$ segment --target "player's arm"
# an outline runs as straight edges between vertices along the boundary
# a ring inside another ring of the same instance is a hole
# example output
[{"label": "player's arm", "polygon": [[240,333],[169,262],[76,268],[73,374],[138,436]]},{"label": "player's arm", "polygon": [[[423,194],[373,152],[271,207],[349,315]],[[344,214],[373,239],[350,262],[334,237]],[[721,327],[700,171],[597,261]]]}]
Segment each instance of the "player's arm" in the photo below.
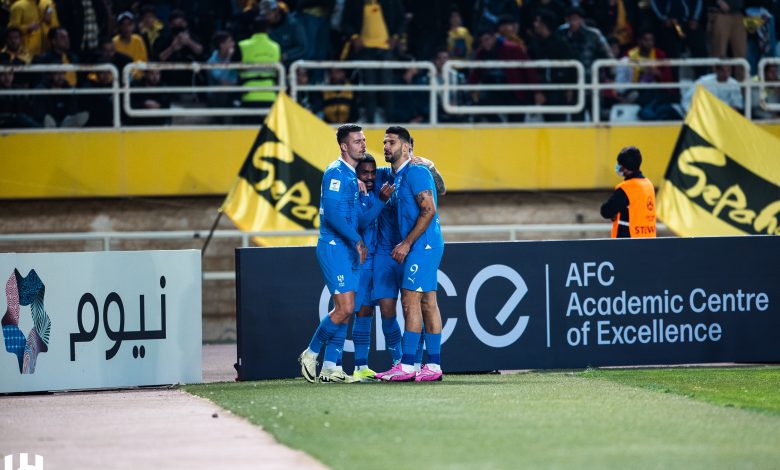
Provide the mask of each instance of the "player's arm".
[{"label": "player's arm", "polygon": [[392,252],[393,259],[400,263],[402,263],[410,251],[411,247],[426,230],[432,221],[437,211],[433,196],[433,189],[427,189],[418,193],[415,198],[419,209],[419,214],[414,226],[405,239],[394,248]]},{"label": "player's arm", "polygon": [[622,188],[618,188],[600,208],[600,212],[602,217],[613,220],[621,210],[627,208],[629,203],[626,193],[624,192]]},{"label": "player's arm", "polygon": [[431,173],[433,178],[437,194],[441,196],[442,195],[446,194],[446,187],[442,176],[437,170],[434,165],[433,161],[419,156],[413,156],[411,163],[416,164],[420,164],[426,166]]}]

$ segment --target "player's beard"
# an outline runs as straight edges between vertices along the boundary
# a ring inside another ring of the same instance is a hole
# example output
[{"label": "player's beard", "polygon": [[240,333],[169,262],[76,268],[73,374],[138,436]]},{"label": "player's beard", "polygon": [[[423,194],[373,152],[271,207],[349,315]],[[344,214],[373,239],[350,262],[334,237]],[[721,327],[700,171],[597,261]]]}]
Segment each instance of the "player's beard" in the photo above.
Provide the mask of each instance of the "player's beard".
[{"label": "player's beard", "polygon": [[388,163],[392,164],[399,160],[403,154],[403,150],[399,148],[398,152],[392,153],[385,153],[385,161]]}]

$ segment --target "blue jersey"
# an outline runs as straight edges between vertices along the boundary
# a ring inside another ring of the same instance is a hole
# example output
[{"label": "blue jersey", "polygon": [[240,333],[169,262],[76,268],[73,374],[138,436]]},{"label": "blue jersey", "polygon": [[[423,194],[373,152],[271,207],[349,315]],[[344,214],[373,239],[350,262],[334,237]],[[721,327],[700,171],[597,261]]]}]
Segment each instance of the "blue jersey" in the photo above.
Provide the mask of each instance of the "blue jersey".
[{"label": "blue jersey", "polygon": [[[397,215],[395,209],[395,200],[391,197],[381,212],[378,219],[377,252],[390,253],[396,245],[402,241],[398,225]],[[390,167],[377,168],[377,172],[375,184],[375,192],[378,198],[378,193],[384,183],[391,185],[394,184],[395,178]]]},{"label": "blue jersey", "polygon": [[[362,229],[362,238],[368,250],[368,256],[371,258],[376,251],[377,243],[378,219],[375,219]],[[367,194],[359,194],[359,200],[361,209],[364,213],[369,211],[376,204],[380,204],[381,202],[373,191]]]},{"label": "blue jersey", "polygon": [[[398,227],[402,237],[406,237],[415,225],[420,212],[416,197],[420,192],[429,190],[432,195],[435,207],[438,207],[438,198],[433,178],[430,172],[425,166],[406,163],[395,175],[395,182],[396,186],[392,196],[395,201],[395,208],[397,213]],[[418,247],[424,249],[443,247],[444,243],[440,227],[438,211],[425,231],[415,242],[411,248],[413,250]]]},{"label": "blue jersey", "polygon": [[359,203],[359,193],[355,169],[341,159],[330,164],[324,172],[321,189],[320,204],[320,240],[330,244],[339,244],[353,247],[361,239],[358,230],[358,217],[361,211],[361,207]]}]

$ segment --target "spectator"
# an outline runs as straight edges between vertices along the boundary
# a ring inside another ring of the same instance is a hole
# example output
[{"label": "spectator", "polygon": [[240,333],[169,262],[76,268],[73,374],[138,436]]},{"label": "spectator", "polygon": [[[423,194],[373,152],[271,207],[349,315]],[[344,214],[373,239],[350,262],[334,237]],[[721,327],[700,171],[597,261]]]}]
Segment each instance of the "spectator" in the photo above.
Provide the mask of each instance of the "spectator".
[{"label": "spectator", "polygon": [[[439,91],[437,115],[438,121],[442,123],[465,122],[465,116],[456,114],[450,114],[445,111],[443,106],[444,98],[444,91]],[[435,81],[441,87],[444,83],[444,65],[449,59],[449,53],[445,48],[436,53],[433,60],[436,70]],[[469,103],[468,94],[461,92],[450,92],[450,103],[454,105],[465,105]],[[453,70],[450,76],[450,83],[461,85],[466,83],[465,76],[460,72]]]},{"label": "spectator", "polygon": [[[663,50],[655,47],[655,36],[652,31],[644,30],[638,36],[638,45],[628,51],[627,57],[633,65],[631,83],[670,83],[674,81],[672,73],[669,67],[656,65],[642,66],[641,62],[648,60],[662,60],[667,58]],[[677,95],[675,91],[671,89],[642,88],[637,91],[637,103],[640,107],[639,116],[641,120],[672,120],[680,117],[677,111],[673,109],[671,105],[676,99]]]},{"label": "spectator", "polygon": [[498,19],[498,34],[503,41],[511,43],[517,46],[525,52],[527,53],[527,50],[525,42],[519,35],[519,23],[516,18],[508,15],[505,15]]},{"label": "spectator", "polygon": [[[213,36],[212,43],[214,49],[210,57],[207,62],[210,64],[228,64],[234,62],[236,44],[230,33],[223,31],[219,31]],[[210,69],[207,74],[209,85],[215,86],[234,86],[238,85],[238,69]],[[240,96],[234,92],[215,92],[208,94],[208,101],[210,106],[219,108],[240,107]],[[225,118],[224,123],[230,122]]]},{"label": "spectator", "polygon": [[130,57],[135,62],[139,62],[143,63],[148,62],[148,54],[146,46],[142,37],[134,32],[136,25],[134,16],[131,12],[127,11],[120,14],[117,19],[119,34],[113,37],[113,41],[116,51]]},{"label": "spectator", "polygon": [[0,52],[0,57],[5,57],[10,65],[17,65],[28,64],[32,61],[32,57],[29,52],[24,46],[21,30],[17,27],[12,27],[7,30],[6,35],[5,47]]},{"label": "spectator", "polygon": [[568,2],[561,0],[524,0],[522,4],[521,13],[520,17],[522,30],[524,35],[529,38],[534,35],[534,23],[540,9],[553,13],[557,23],[555,29],[556,31],[561,23],[567,9]]},{"label": "spectator", "polygon": [[[334,124],[352,122],[357,121],[357,108],[354,96],[354,92],[350,90],[331,90],[322,92],[322,110],[323,118],[326,122]],[[350,85],[344,70],[340,68],[333,68],[328,70],[328,83],[334,85]]]},{"label": "spectator", "polygon": [[559,29],[564,39],[568,42],[574,53],[576,59],[582,63],[585,69],[586,82],[590,82],[591,78],[591,66],[596,59],[612,58],[612,53],[604,37],[598,29],[590,27],[585,24],[584,11],[580,8],[572,8],[567,12],[566,21]]},{"label": "spectator", "polygon": [[61,26],[56,5],[53,0],[38,0],[38,7],[41,14],[42,21],[41,22],[41,27],[44,40],[44,47],[48,46],[46,39],[51,28]]},{"label": "spectator", "polygon": [[[111,72],[106,70],[100,70],[88,75],[88,79],[86,84],[86,88],[97,89],[105,89],[106,93],[82,95],[81,108],[89,113],[89,118],[86,123],[86,127],[112,127],[114,123],[113,113],[114,109],[113,95],[110,91],[113,84],[113,76]],[[103,44],[110,45],[113,50],[113,42],[108,40]],[[105,64],[110,63],[102,59],[99,63]]]},{"label": "spectator", "polygon": [[[281,58],[280,46],[267,35],[268,24],[263,16],[258,16],[252,24],[253,35],[239,43],[240,50],[243,63],[258,64],[270,64],[279,62]],[[252,70],[243,70],[239,75],[245,86],[273,86],[276,82],[276,71],[266,69]],[[269,108],[276,99],[276,91],[251,91],[243,94],[242,99],[242,107],[249,108]],[[243,123],[254,124],[262,122],[262,117],[259,113],[257,116],[249,116],[242,120]]]},{"label": "spectator", "polygon": [[731,67],[728,65],[715,65],[714,72],[700,77],[685,93],[682,100],[682,106],[686,112],[690,109],[691,103],[695,90],[698,85],[702,85],[719,99],[730,106],[737,111],[742,112],[744,108],[744,104],[740,86],[738,81],[731,77]]},{"label": "spectator", "polygon": [[448,53],[451,58],[455,60],[466,60],[471,58],[472,53],[473,39],[468,29],[462,25],[462,20],[460,12],[454,8],[450,14],[450,26],[448,34]]},{"label": "spectator", "polygon": [[306,35],[301,24],[287,14],[284,8],[275,0],[261,0],[260,5],[260,15],[265,17],[268,24],[268,32],[270,39],[279,45],[281,52],[281,58],[285,68],[289,68],[290,64],[295,61],[304,58],[307,53],[307,44]]},{"label": "spectator", "polygon": [[637,1],[629,0],[590,0],[584,7],[589,17],[592,18],[594,24],[603,34],[616,37],[622,47],[627,47],[633,43],[633,30],[632,25]]},{"label": "spectator", "polygon": [[406,123],[419,123],[426,119],[429,111],[428,101],[429,93],[418,91],[412,91],[408,90],[408,85],[425,85],[429,83],[429,78],[426,72],[420,72],[414,63],[415,59],[407,51],[407,43],[406,38],[402,38],[399,44],[397,53],[399,61],[408,62],[409,66],[404,69],[396,69],[393,74],[393,83],[399,85],[396,91],[384,92],[388,94],[392,93],[394,106],[386,109],[386,115],[389,122]]},{"label": "spectator", "polygon": [[475,23],[472,25],[475,31],[482,31],[498,27],[499,19],[503,16],[509,16],[515,18],[519,18],[519,8],[516,0],[477,0],[474,7],[475,17]]},{"label": "spectator", "polygon": [[776,17],[765,7],[752,6],[745,9],[745,22],[747,34],[747,59],[750,65],[751,73],[757,74],[757,70],[758,62],[764,57],[774,57],[777,45],[776,32]]},{"label": "spectator", "polygon": [[446,12],[452,12],[454,0],[428,0],[424,1],[414,0],[405,0],[404,5],[408,22],[406,32],[409,54],[416,58],[429,58],[434,56],[437,51],[446,45],[450,18],[446,16]]},{"label": "spectator", "polygon": [[[146,109],[150,110],[167,109],[170,107],[170,99],[168,93],[151,92],[142,92],[135,92],[131,94],[131,102],[133,109]],[[131,86],[135,89],[142,88],[153,88],[164,87],[167,85],[160,80],[162,76],[160,70],[156,69],[146,70],[141,80],[134,81]],[[137,117],[132,119],[132,125],[139,125],[160,126],[170,124],[170,118],[164,117]]]},{"label": "spectator", "polygon": [[[119,75],[121,80],[123,68],[134,61],[132,59],[129,55],[116,51],[115,41],[108,37],[103,37],[99,42],[100,46],[95,55],[94,62],[101,64],[111,64],[115,66]],[[93,82],[97,82],[94,76],[89,78]],[[142,75],[142,73],[136,73],[133,77]]]},{"label": "spectator", "polygon": [[[27,95],[20,94],[18,95],[0,95],[0,128],[8,129],[11,128],[32,128],[41,127],[40,123],[36,122],[28,113],[32,107]],[[8,71],[4,72],[0,72],[0,91],[9,91],[24,88],[14,83],[14,75],[13,71]],[[7,56],[0,56],[0,66],[7,66],[14,65]]]},{"label": "spectator", "polygon": [[34,118],[38,121],[43,123],[44,127],[83,127],[89,119],[88,112],[79,110],[76,96],[69,91],[73,88],[67,81],[63,72],[51,72],[45,74],[44,79],[37,85],[37,89],[63,90],[63,94],[43,95],[37,95],[33,103],[34,113]]},{"label": "spectator", "polygon": [[[307,48],[305,58],[307,60],[322,61],[330,59],[330,18],[334,9],[335,0],[302,0],[298,3],[297,12],[297,17],[305,33]],[[324,74],[322,70],[312,70],[312,81],[315,83],[321,83],[324,78]]]},{"label": "spectator", "polygon": [[[709,15],[708,32],[710,36],[710,56],[718,58],[728,58],[727,52],[731,50],[731,57],[742,58],[747,57],[747,35],[743,19],[744,0],[713,0],[708,11]],[[744,71],[738,67],[735,74],[737,80],[742,81],[744,77]]]},{"label": "spectator", "polygon": [[[296,99],[297,103],[322,119],[322,114],[321,109],[322,105],[321,100],[322,95],[320,93],[312,91],[304,91],[298,90]],[[310,71],[304,68],[298,68],[296,72],[296,82],[298,86],[305,86],[310,84],[309,72]]]},{"label": "spectator", "polygon": [[[480,47],[476,50],[475,59],[484,61],[497,60],[528,60],[528,57],[524,51],[515,45],[498,39],[495,25],[482,32],[479,36]],[[477,83],[484,84],[528,84],[537,82],[535,72],[528,68],[473,68],[469,77],[469,82],[473,84]],[[480,91],[474,100],[482,105],[493,106],[515,106],[529,104],[529,92],[526,88],[508,91]],[[504,121],[506,117],[490,115],[486,119],[494,121]],[[508,119],[512,121],[522,121],[523,117],[519,114],[512,114]]]},{"label": "spectator", "polygon": [[40,54],[46,50],[48,29],[52,25],[56,26],[55,21],[53,8],[43,7],[34,0],[17,0],[10,5],[10,15],[8,25],[9,29],[16,28],[21,32],[24,49],[32,56]]},{"label": "spectator", "polygon": [[109,18],[108,10],[103,0],[57,0],[56,4],[61,26],[67,30],[73,45],[73,50],[82,55],[86,52],[96,49],[99,45],[99,38],[108,36],[109,30],[108,26]]},{"label": "spectator", "polygon": [[[169,29],[162,34],[155,42],[155,51],[154,55],[160,62],[179,63],[189,63],[199,61],[203,53],[204,49],[198,39],[190,34],[187,21],[184,14],[181,10],[172,10],[169,19]],[[194,80],[193,72],[182,70],[169,71],[164,74],[165,79],[171,86],[187,86],[192,84]]]},{"label": "spectator", "polygon": [[[664,50],[671,59],[680,58],[687,48],[690,57],[707,57],[705,30],[701,20],[703,15],[702,0],[651,0],[650,5],[655,18],[655,26],[656,38],[660,48]],[[697,77],[707,72],[705,67],[696,67],[696,73]]]},{"label": "spectator", "polygon": [[[531,57],[535,60],[575,60],[574,54],[569,45],[557,32],[558,23],[554,13],[546,10],[537,10],[537,15],[534,21],[534,35],[530,44]],[[539,105],[547,105],[554,106],[569,105],[574,103],[575,89],[558,88],[534,92],[534,104]],[[540,70],[539,78],[541,83],[550,84],[574,84],[576,80],[576,70],[570,67],[547,67]],[[567,115],[546,113],[542,115],[543,120],[548,122],[565,121]]]},{"label": "spectator", "polygon": [[[754,118],[761,119],[775,119],[780,118],[780,112],[766,109],[767,104],[780,105],[780,87],[777,64],[766,64],[764,75],[764,81],[768,84],[762,89],[757,87],[751,92],[752,102],[752,114]],[[758,81],[760,77],[755,77],[753,81]]]},{"label": "spectator", "polygon": [[[345,0],[343,13],[342,26],[343,31],[350,41],[350,50],[349,57],[354,60],[383,61],[391,60],[393,50],[395,50],[403,30],[404,12],[401,0]],[[376,91],[363,92],[361,97],[364,102],[365,116],[364,121],[370,123],[382,120],[377,110],[377,99],[378,95]],[[392,82],[392,75],[388,70],[364,69],[361,72],[364,84],[373,84],[380,83],[388,85]],[[392,108],[392,93],[385,93],[384,112]]]},{"label": "spectator", "polygon": [[[49,51],[34,57],[33,64],[78,64],[79,60],[77,56],[70,51],[70,40],[68,31],[61,27],[50,29],[48,38],[49,44]],[[77,85],[77,73],[70,71],[63,74],[69,86],[73,87]]]},{"label": "spectator", "polygon": [[[144,5],[141,10],[141,21],[139,25],[139,31],[145,43],[146,49],[148,53],[153,53],[155,43],[161,34],[164,28],[164,24],[157,18],[154,6],[152,5]],[[151,55],[152,60],[156,60],[157,56]]]}]

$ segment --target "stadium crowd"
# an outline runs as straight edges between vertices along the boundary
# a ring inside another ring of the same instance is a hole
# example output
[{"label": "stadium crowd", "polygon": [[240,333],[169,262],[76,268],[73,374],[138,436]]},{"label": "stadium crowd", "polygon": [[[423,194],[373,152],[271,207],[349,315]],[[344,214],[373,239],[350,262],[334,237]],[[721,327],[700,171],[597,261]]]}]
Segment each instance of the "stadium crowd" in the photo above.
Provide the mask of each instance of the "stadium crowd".
[{"label": "stadium crowd", "polygon": [[[35,64],[113,64],[119,69],[132,62],[280,63],[287,67],[296,60],[365,60],[410,62],[409,68],[393,70],[333,68],[326,70],[298,70],[297,83],[366,84],[428,84],[430,76],[414,66],[414,60],[430,60],[436,67],[435,81],[443,82],[442,67],[447,60],[578,60],[590,81],[591,63],[600,58],[624,59],[624,65],[602,71],[601,81],[624,83],[677,82],[681,77],[708,86],[722,99],[742,112],[741,67],[696,67],[685,78],[677,67],[637,66],[642,60],[687,57],[747,58],[753,77],[760,58],[777,56],[778,0],[291,0],[4,0],[0,1],[0,66]],[[0,128],[112,126],[113,102],[110,94],[0,95]],[[430,111],[428,93],[418,91],[375,92],[337,91],[299,93],[298,100],[329,123],[356,122],[427,122]],[[273,85],[273,72],[229,69],[211,69],[200,71],[138,71],[132,75],[132,87],[211,85]],[[691,98],[678,89],[603,90],[599,98],[606,117],[614,104],[634,104],[641,120],[678,119]],[[132,93],[133,108],[155,109],[194,102],[216,107],[267,107],[276,95],[272,92],[256,91],[244,93]],[[110,88],[114,79],[108,71],[22,73],[0,72],[0,90],[28,89]],[[472,69],[453,78],[460,83],[487,84],[573,84],[575,70],[571,68]],[[577,97],[573,89],[460,92],[454,98],[459,104],[571,105]],[[588,120],[585,111],[579,115],[478,115],[470,118],[491,121]],[[777,118],[778,114],[763,110],[760,102],[780,103],[780,87],[768,87],[754,93],[753,113],[759,118]],[[124,124],[166,125],[169,118],[132,118],[121,116]],[[468,118],[447,114],[439,107],[439,122],[459,122]],[[766,67],[767,80],[777,80],[777,66]],[[235,118],[219,118],[229,124]]]}]

